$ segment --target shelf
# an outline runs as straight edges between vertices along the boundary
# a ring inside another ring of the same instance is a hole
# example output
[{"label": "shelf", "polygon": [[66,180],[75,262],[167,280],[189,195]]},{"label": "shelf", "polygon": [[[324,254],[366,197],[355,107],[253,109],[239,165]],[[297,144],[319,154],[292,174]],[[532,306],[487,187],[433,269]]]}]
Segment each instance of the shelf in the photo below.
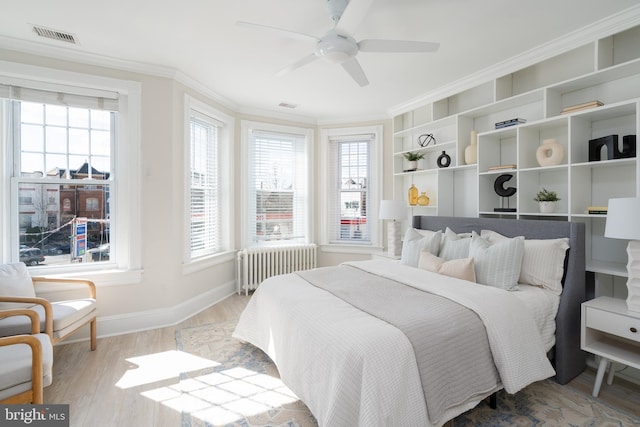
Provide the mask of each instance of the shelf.
[{"label": "shelf", "polygon": [[613,338],[609,336],[603,335],[596,341],[590,342],[582,347],[583,350],[601,356],[605,357],[610,360],[640,369],[640,345],[629,341]]},{"label": "shelf", "polygon": [[406,150],[399,152],[395,152],[393,156],[404,156],[405,153],[412,152],[417,152],[426,153],[445,150],[449,150],[456,147],[456,141],[449,141],[442,143],[438,143],[434,145],[431,145],[427,147],[417,147],[413,149]]},{"label": "shelf", "polygon": [[[433,205],[413,210],[415,214],[504,218],[519,218],[532,220],[575,221],[585,223],[586,264],[590,271],[622,277],[626,276],[626,266],[614,261],[626,258],[626,241],[604,238],[606,215],[591,215],[584,213],[587,206],[606,206],[610,198],[640,196],[640,157],[595,161],[589,161],[589,140],[617,134],[620,146],[625,135],[638,135],[640,127],[640,29],[638,25],[586,43],[552,57],[432,101],[395,117],[392,153],[394,194],[406,199],[409,186],[413,184],[430,197]],[[547,139],[555,139],[565,150],[558,165],[540,166],[538,149]],[[557,192],[560,199],[554,213],[541,213],[533,197],[542,188]],[[423,151],[427,157],[417,164],[422,170],[415,172],[401,172],[406,165],[402,155],[409,151]],[[495,192],[496,178],[505,173],[513,176],[501,185],[506,189],[514,186],[516,193],[504,201]],[[466,165],[463,158],[473,132],[477,133],[477,164]],[[594,100],[603,101],[603,106],[561,115],[563,108]],[[419,147],[417,139],[423,133],[432,133],[439,143],[425,148]],[[495,130],[495,123],[517,117],[526,119],[525,123]],[[444,149],[451,158],[451,167],[437,168],[437,158]],[[517,165],[511,169],[488,170],[494,165]],[[514,208],[517,212],[494,212],[501,206]],[[605,160],[609,155],[604,148],[600,154]]]},{"label": "shelf", "polygon": [[607,274],[620,277],[628,277],[627,266],[623,263],[609,262],[605,261],[593,260],[587,260],[586,265],[586,270],[591,272]]}]

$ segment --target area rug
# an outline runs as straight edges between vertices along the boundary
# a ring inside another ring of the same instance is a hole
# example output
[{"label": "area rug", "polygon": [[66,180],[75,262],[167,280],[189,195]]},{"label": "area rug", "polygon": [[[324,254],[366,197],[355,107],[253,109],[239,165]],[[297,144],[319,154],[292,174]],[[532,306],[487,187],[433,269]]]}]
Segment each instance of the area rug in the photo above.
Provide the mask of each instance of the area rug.
[{"label": "area rug", "polygon": [[[273,363],[262,351],[249,344],[242,343],[231,336],[236,320],[178,329],[176,333],[177,350],[208,360],[210,367],[180,374],[181,392],[194,403],[189,406],[190,410],[182,410],[182,427],[216,426],[271,427],[317,427],[317,422],[306,406],[279,380],[278,372]],[[625,413],[571,387],[558,385],[550,379],[530,385],[513,396],[502,391],[498,393],[496,411],[483,403],[456,418],[453,423],[455,427],[547,426],[622,427],[640,425],[640,417]]]}]

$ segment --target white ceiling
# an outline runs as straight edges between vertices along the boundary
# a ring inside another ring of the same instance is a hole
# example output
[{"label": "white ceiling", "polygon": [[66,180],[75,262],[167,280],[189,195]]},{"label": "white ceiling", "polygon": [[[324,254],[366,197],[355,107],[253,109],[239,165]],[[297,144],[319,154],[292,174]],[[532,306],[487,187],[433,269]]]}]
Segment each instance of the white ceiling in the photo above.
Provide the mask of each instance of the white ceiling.
[{"label": "white ceiling", "polygon": [[[180,72],[217,94],[240,111],[260,111],[298,115],[320,122],[342,121],[386,117],[390,110],[429,92],[636,5],[639,0],[375,0],[353,36],[357,40],[368,38],[399,39],[441,42],[440,49],[434,53],[359,53],[357,57],[370,81],[369,86],[359,87],[339,65],[316,61],[281,77],[274,76],[278,71],[314,51],[314,42],[292,39],[273,32],[264,32],[236,25],[236,21],[248,21],[318,36],[324,35],[333,25],[324,0],[111,0],[107,2],[80,0],[25,0],[9,2],[0,15],[0,47],[57,56],[97,60],[95,55],[136,63]],[[71,45],[38,37],[31,28],[34,24],[74,34],[80,44]],[[297,104],[295,111],[277,106],[281,102]]]}]

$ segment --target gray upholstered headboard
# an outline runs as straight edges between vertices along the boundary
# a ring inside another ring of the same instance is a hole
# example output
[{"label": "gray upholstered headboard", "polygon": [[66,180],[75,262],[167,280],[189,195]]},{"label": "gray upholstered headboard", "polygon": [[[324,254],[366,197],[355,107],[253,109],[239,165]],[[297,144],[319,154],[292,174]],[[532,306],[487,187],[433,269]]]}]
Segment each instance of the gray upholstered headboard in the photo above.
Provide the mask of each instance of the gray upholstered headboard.
[{"label": "gray upholstered headboard", "polygon": [[561,384],[565,384],[583,371],[586,365],[586,354],[580,348],[580,304],[585,301],[585,223],[561,221],[455,217],[435,216],[414,216],[413,221],[413,228],[444,231],[447,226],[457,233],[475,231],[479,234],[482,229],[490,229],[508,237],[523,236],[530,239],[543,239],[568,237],[570,247],[565,258],[565,276],[563,280],[563,291],[556,319],[556,342],[553,357],[553,361],[556,372],[555,380]]}]

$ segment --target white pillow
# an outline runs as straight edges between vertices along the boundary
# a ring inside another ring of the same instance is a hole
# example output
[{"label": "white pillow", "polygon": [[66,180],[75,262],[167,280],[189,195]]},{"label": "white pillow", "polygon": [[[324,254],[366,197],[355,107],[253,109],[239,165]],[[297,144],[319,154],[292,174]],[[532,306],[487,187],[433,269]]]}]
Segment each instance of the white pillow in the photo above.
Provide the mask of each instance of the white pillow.
[{"label": "white pillow", "polygon": [[524,237],[516,237],[512,239],[508,239],[492,244],[488,240],[483,238],[474,232],[471,238],[471,242],[469,250],[469,256],[475,259],[475,269],[477,282],[483,284],[500,288],[508,291],[516,289],[521,269],[524,250]]},{"label": "white pillow", "polygon": [[426,250],[437,255],[438,252],[442,233],[438,231],[429,236],[424,236],[415,229],[409,228],[406,232],[404,238],[401,257],[401,263],[409,266],[417,267],[419,262],[421,251]]},{"label": "white pillow", "polygon": [[469,248],[471,241],[471,233],[465,233],[457,234],[447,227],[442,238],[442,243],[437,256],[446,260],[468,258],[469,256]]},{"label": "white pillow", "polygon": [[[569,247],[569,238],[559,238],[555,239],[525,239],[524,246],[524,252],[519,282],[525,284],[542,287],[550,290],[559,295],[562,293],[562,278],[564,274],[564,263],[566,252]],[[491,230],[481,230],[481,236],[492,242],[498,242],[509,238]]]},{"label": "white pillow", "polygon": [[[28,297],[33,298],[36,296],[34,286],[25,264],[21,262],[19,263],[0,265],[0,295],[14,297]],[[0,302],[0,309],[14,309],[24,307],[30,307],[34,304],[28,303],[10,303]]]},{"label": "white pillow", "polygon": [[418,267],[422,269],[438,273],[443,275],[473,282],[475,283],[476,279],[474,265],[474,260],[471,258],[459,259],[455,259],[447,261],[434,255],[427,251],[422,251],[419,262]]}]

